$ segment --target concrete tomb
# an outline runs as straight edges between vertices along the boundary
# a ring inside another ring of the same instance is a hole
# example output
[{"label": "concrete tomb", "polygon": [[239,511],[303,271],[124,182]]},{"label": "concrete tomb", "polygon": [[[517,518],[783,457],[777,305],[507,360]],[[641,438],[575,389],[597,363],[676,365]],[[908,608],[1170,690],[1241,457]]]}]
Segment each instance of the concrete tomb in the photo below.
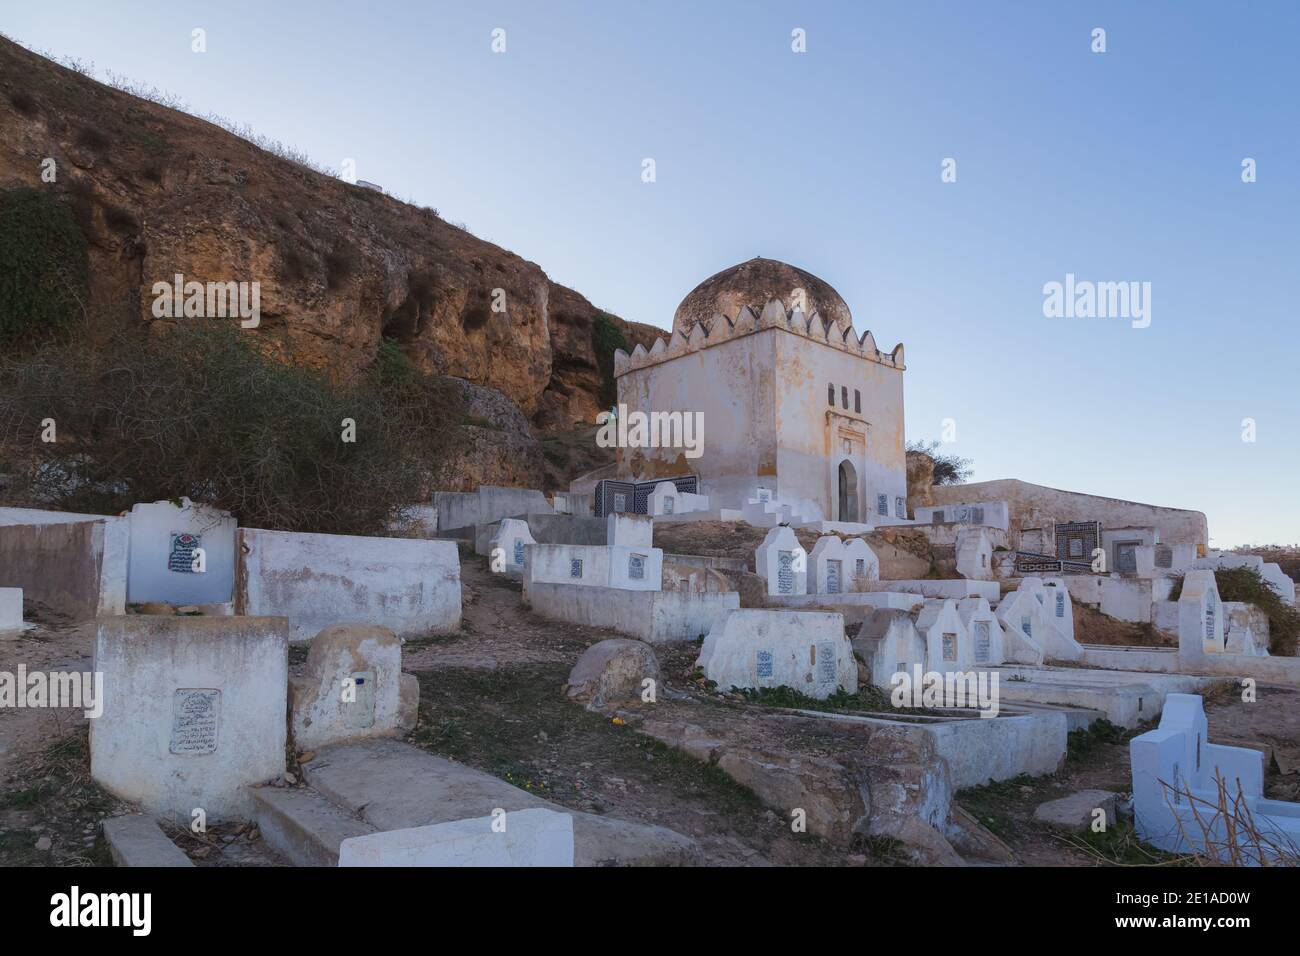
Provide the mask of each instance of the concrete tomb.
[{"label": "concrete tomb", "polygon": [[983,528],[964,528],[956,534],[956,565],[958,573],[964,578],[978,580],[994,580],[994,575],[992,563],[993,549],[989,536]]},{"label": "concrete tomb", "polygon": [[1226,615],[1225,628],[1225,649],[1226,653],[1262,657],[1269,656],[1270,629],[1268,617],[1261,609],[1252,604],[1241,602],[1224,602],[1223,607]]},{"label": "concrete tomb", "polygon": [[93,669],[103,675],[103,713],[90,721],[91,775],[115,796],[141,805],[147,811],[189,826],[194,809],[203,809],[209,821],[247,817],[247,798],[243,787],[279,777],[285,769],[288,622],[282,617],[205,617],[133,615],[99,619]]},{"label": "concrete tomb", "polygon": [[1029,648],[1016,648],[1021,638],[1012,632],[1018,630],[1041,648],[1046,659],[1076,661],[1083,657],[1083,648],[1073,638],[1072,607],[1063,608],[1071,616],[1056,619],[1056,601],[1061,591],[1054,588],[1050,590],[1044,586],[1042,579],[1035,577],[1025,577],[1017,590],[1006,596],[999,602],[996,613],[1005,630],[1014,640],[1009,648],[1011,660],[1022,660],[1021,654],[1028,654]]},{"label": "concrete tomb", "polygon": [[995,607],[995,614],[1004,631],[1004,655],[1006,660],[1030,664],[1041,664],[1047,656],[1046,648],[1049,642],[1049,626],[1045,617],[1045,610],[1031,591],[1021,588],[1004,596]]},{"label": "concrete tomb", "polygon": [[709,496],[679,491],[673,482],[665,481],[657,484],[649,496],[647,507],[651,516],[668,516],[709,510]]},{"label": "concrete tomb", "polygon": [[807,554],[798,541],[793,530],[786,526],[778,526],[768,532],[755,554],[756,573],[766,581],[768,595],[807,594]]},{"label": "concrete tomb", "polygon": [[1135,824],[1139,838],[1171,853],[1201,853],[1225,863],[1255,865],[1289,858],[1292,863],[1300,840],[1300,804],[1263,798],[1265,758],[1260,750],[1209,743],[1208,726],[1201,695],[1172,693],[1167,696],[1158,729],[1144,733],[1129,742]]},{"label": "concrete tomb", "polygon": [[652,516],[629,513],[611,512],[606,518],[607,529],[606,542],[608,546],[630,547],[643,549],[653,547],[653,520]]},{"label": "concrete tomb", "polygon": [[808,594],[839,594],[860,592],[866,589],[869,583],[879,580],[879,561],[868,545],[860,538],[842,539],[834,534],[826,534],[819,538],[807,560],[806,586]]},{"label": "concrete tomb", "polygon": [[911,610],[890,608],[869,610],[852,640],[852,647],[855,654],[865,667],[869,681],[878,688],[892,690],[890,680],[895,673],[913,674],[914,664],[926,668],[926,642],[917,630]]},{"label": "concrete tomb", "polygon": [[500,521],[496,533],[491,539],[489,546],[489,568],[491,572],[522,575],[524,570],[527,546],[536,543],[526,520],[507,518]]},{"label": "concrete tomb", "polygon": [[788,686],[811,697],[823,699],[841,689],[853,694],[857,689],[857,669],[851,644],[844,632],[843,618],[839,613],[745,609],[729,612],[715,624],[704,641],[697,663],[707,679],[715,681],[721,690]]},{"label": "concrete tomb", "polygon": [[129,548],[127,586],[127,601],[131,603],[164,602],[175,604],[217,604],[231,601],[235,577],[235,540],[237,521],[229,513],[182,498],[180,505],[170,501],[135,504],[129,515]]},{"label": "concrete tomb", "polygon": [[1050,624],[1070,642],[1075,641],[1075,631],[1073,609],[1073,604],[1068,587],[1064,579],[1060,577],[1044,579],[1042,586],[1044,597],[1043,605]]},{"label": "concrete tomb", "polygon": [[828,534],[819,537],[807,559],[807,569],[806,586],[809,594],[840,594],[849,590],[847,584],[843,542],[837,535]]},{"label": "concrete tomb", "polygon": [[308,751],[336,742],[363,737],[393,735],[409,731],[415,727],[419,697],[418,678],[401,672],[402,642],[390,629],[379,625],[353,624],[328,626],[313,638],[302,675],[292,679],[288,688],[292,739],[299,750]]},{"label": "concrete tomb", "polygon": [[555,513],[551,504],[540,490],[482,485],[473,492],[434,492],[432,504],[437,513],[437,528],[442,532],[493,523],[503,518],[533,513]]},{"label": "concrete tomb", "polygon": [[238,531],[240,556],[235,608],[237,614],[275,614],[289,617],[292,641],[308,641],[328,625],[362,622],[383,625],[405,639],[459,631],[461,606],[460,565],[457,547],[454,541],[284,532],[244,528]]},{"label": "concrete tomb", "polygon": [[405,829],[390,830],[344,839],[339,846],[339,867],[570,867],[574,865],[573,815],[542,808],[499,811],[489,816]]}]

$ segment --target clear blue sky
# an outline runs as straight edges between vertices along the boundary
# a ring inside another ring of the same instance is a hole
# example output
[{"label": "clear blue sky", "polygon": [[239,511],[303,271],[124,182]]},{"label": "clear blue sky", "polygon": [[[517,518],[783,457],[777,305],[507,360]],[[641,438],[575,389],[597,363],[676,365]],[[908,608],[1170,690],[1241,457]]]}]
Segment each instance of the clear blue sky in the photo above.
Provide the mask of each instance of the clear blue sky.
[{"label": "clear blue sky", "polygon": [[[1300,326],[1300,4],[953,2],[436,3],[6,2],[0,30],[25,43],[145,81],[295,146],[331,168],[352,156],[358,173],[531,260],[602,307],[628,318],[668,328],[677,302],[703,277],[757,254],[804,266],[835,286],[884,350],[906,343],[908,437],[938,439],[943,418],[956,419],[958,441],[947,448],[975,460],[975,480],[1014,477],[1046,485],[1206,511],[1214,545],[1300,541]],[[1042,286],[1070,272],[1086,280],[1152,282],[1152,326],[1134,330],[1125,319],[1045,319]],[[207,29],[207,53],[190,52],[192,28]],[[940,162],[957,159],[957,183],[940,183]],[[1107,53],[1090,52],[1092,28],[1106,28]],[[1258,161],[1258,182],[1241,182],[1242,158]],[[793,28],[807,30],[807,54],[790,51]],[[491,53],[491,30],[506,29],[507,53]],[[641,182],[642,158],[656,159],[657,183]],[[1243,418],[1257,421],[1257,442],[1241,441]]]}]

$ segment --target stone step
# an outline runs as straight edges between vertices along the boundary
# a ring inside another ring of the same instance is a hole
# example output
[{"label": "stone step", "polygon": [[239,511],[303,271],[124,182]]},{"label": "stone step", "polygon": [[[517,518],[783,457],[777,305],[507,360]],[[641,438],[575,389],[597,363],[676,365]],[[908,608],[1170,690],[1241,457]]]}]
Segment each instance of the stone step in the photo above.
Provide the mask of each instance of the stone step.
[{"label": "stone step", "polygon": [[311,788],[249,787],[254,819],[266,843],[296,866],[338,866],[340,842],[348,838],[373,833],[378,829]]},{"label": "stone step", "polygon": [[[315,795],[333,804],[340,815],[375,830],[388,831],[491,816],[497,808],[506,812],[539,807],[573,815],[575,866],[653,866],[696,865],[702,861],[702,852],[694,840],[666,828],[569,810],[513,786],[492,775],[428,753],[402,741],[377,738],[320,748],[314,759],[300,768]],[[276,794],[297,794],[299,790],[268,790]],[[271,797],[269,801],[288,802],[288,798]],[[337,840],[331,845],[337,862]],[[339,840],[352,834],[339,833]]]},{"label": "stone step", "polygon": [[192,861],[162,830],[150,816],[139,814],[130,814],[106,819],[103,825],[103,832],[115,865],[121,867],[194,867]]}]

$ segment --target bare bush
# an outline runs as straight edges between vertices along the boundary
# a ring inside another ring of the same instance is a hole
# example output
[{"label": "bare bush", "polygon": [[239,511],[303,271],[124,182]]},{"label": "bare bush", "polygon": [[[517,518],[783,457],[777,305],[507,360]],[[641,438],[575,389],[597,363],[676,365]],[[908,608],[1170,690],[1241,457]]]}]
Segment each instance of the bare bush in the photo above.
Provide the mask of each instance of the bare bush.
[{"label": "bare bush", "polygon": [[[200,321],[156,335],[120,335],[93,352],[81,341],[48,347],[35,357],[0,359],[0,439],[20,461],[12,496],[66,510],[114,514],[136,502],[188,497],[232,511],[243,525],[280,530],[377,534],[401,519],[404,506],[427,499],[463,419],[454,388],[407,368],[402,376],[391,373],[400,353],[375,371],[337,385],[316,371],[284,365],[257,350],[252,334],[228,324]],[[58,441],[42,441],[52,420]]]}]

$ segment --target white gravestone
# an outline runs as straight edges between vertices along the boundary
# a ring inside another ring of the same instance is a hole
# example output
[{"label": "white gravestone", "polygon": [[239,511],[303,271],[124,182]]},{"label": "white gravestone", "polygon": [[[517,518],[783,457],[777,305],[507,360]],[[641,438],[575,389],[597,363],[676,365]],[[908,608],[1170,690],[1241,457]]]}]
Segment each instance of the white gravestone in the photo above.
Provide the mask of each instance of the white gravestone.
[{"label": "white gravestone", "polygon": [[844,581],[845,548],[842,541],[836,534],[826,534],[818,539],[807,559],[807,592],[819,594],[839,594],[845,592]]},{"label": "white gravestone", "polygon": [[498,528],[489,545],[489,569],[494,573],[503,573],[522,576],[525,565],[527,545],[536,543],[525,520],[506,518],[500,521]]},{"label": "white gravestone", "polygon": [[[1167,696],[1158,728],[1136,737],[1129,743],[1135,827],[1141,840],[1173,853],[1198,852],[1229,862],[1228,829],[1232,823],[1239,856],[1230,862],[1252,864],[1278,861],[1279,849],[1292,856],[1300,840],[1300,804],[1263,798],[1265,756],[1258,750],[1210,743],[1202,698],[1198,695],[1172,693]],[[1219,812],[1221,782],[1230,818]]]},{"label": "white gravestone", "polygon": [[872,549],[862,538],[855,537],[844,540],[844,554],[845,590],[852,592],[862,589],[866,582],[879,580],[880,572],[879,560]]},{"label": "white gravestone", "polygon": [[135,504],[128,517],[129,527],[127,598],[128,603],[163,602],[174,604],[217,604],[232,601],[235,576],[235,535],[237,522],[229,513],[182,498],[179,506],[171,501]]},{"label": "white gravestone", "polygon": [[799,595],[807,593],[807,554],[799,543],[793,530],[785,526],[779,526],[770,530],[754,555],[757,574],[767,582],[767,594],[772,595]]},{"label": "white gravestone", "polygon": [[1225,616],[1213,571],[1206,569],[1194,569],[1186,573],[1178,604],[1178,619],[1179,653],[1192,659],[1207,653],[1222,653],[1225,649],[1224,632]]}]

